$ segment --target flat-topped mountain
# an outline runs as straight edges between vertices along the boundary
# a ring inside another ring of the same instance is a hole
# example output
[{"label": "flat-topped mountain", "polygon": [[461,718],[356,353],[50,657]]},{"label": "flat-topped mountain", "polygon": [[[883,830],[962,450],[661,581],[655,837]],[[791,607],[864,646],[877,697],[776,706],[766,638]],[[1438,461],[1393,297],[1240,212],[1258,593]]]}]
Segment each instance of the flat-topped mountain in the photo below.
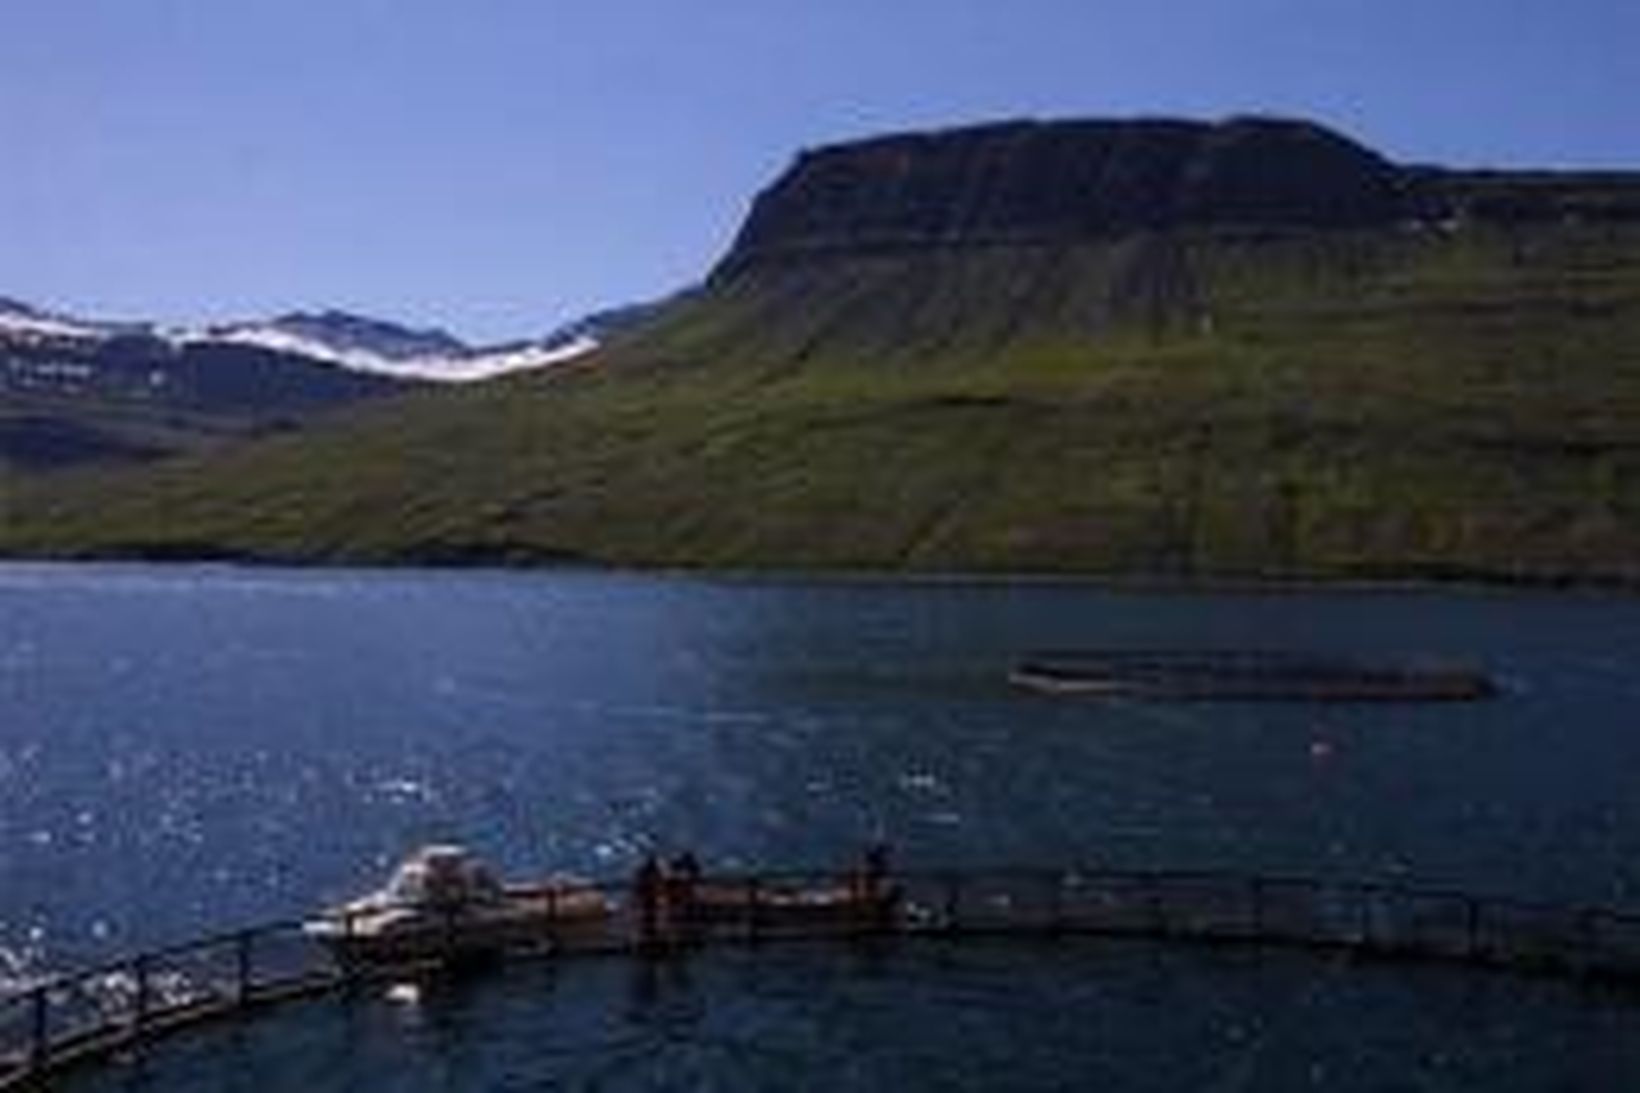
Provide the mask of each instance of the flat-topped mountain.
[{"label": "flat-topped mountain", "polygon": [[1640,219],[1640,176],[1617,173],[1467,172],[1400,166],[1350,138],[1311,121],[1244,116],[1219,122],[1162,119],[1025,121],[881,137],[807,151],[759,197],[718,274],[731,275],[754,263],[804,258],[828,251],[1013,243],[1067,243],[1194,227],[1352,229],[1444,222],[1460,216],[1502,221],[1565,218]]},{"label": "flat-topped mountain", "polygon": [[860,141],[806,153],[756,201],[735,243],[700,290],[670,302],[596,356],[575,365],[363,406],[326,425],[146,471],[17,491],[0,550],[64,556],[211,555],[311,561],[520,561],[577,558],[632,564],[1313,576],[1416,574],[1640,582],[1640,176],[1618,172],[1464,171],[1402,164],[1314,123],[1259,119],[1012,123]]},{"label": "flat-topped mountain", "polygon": [[1346,227],[1388,225],[1407,215],[1412,203],[1402,171],[1366,147],[1323,127],[1308,122],[1242,117],[1219,123],[1174,120],[1021,122],[885,137],[806,151],[774,185],[759,196],[725,264],[726,268],[828,248],[1055,241],[1118,237],[1132,232],[1195,225]]}]

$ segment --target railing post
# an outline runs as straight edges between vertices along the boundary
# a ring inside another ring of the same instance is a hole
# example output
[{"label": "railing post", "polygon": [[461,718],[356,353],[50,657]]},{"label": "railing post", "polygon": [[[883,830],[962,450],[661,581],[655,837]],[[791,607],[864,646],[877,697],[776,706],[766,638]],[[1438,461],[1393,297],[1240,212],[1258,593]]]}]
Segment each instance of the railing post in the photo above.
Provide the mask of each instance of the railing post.
[{"label": "railing post", "polygon": [[747,881],[746,896],[747,924],[746,923],[747,938],[754,943],[760,939],[761,916],[760,909],[762,882],[760,876],[754,875]]},{"label": "railing post", "polygon": [[149,1006],[149,963],[147,955],[140,955],[132,961],[132,973],[135,983],[135,987],[132,1022],[132,1032],[140,1040],[147,1022]]},{"label": "railing post", "polygon": [[31,995],[31,1033],[29,1053],[29,1067],[31,1071],[39,1071],[45,1066],[49,1053],[49,995],[47,987],[43,985],[34,989]]},{"label": "railing post", "polygon": [[554,949],[561,948],[560,935],[558,926],[559,908],[559,896],[556,884],[547,887],[547,936]]},{"label": "railing post", "polygon": [[[352,990],[361,974],[360,960],[351,955],[339,958],[343,978],[347,989]],[[349,943],[342,948],[342,952],[350,954],[355,951],[351,943],[357,934],[357,920],[359,912],[345,909],[342,913],[343,932]]]},{"label": "railing post", "polygon": [[870,900],[868,893],[870,886],[853,873],[847,873],[841,876],[830,876],[823,882],[827,885],[841,885],[846,893],[847,905],[846,919],[849,937],[857,938],[863,936],[867,929],[869,917],[867,911]]},{"label": "railing post", "polygon": [[1150,877],[1145,880],[1146,886],[1145,900],[1152,934],[1164,936],[1168,933],[1165,908],[1160,889],[1160,883],[1155,877]]},{"label": "railing post", "polygon": [[238,1006],[243,1007],[250,1001],[252,987],[252,957],[253,933],[249,930],[242,930],[235,936],[235,1001]]},{"label": "railing post", "polygon": [[962,884],[960,874],[953,872],[945,875],[944,910],[943,922],[947,932],[956,932],[960,927],[960,909]]}]

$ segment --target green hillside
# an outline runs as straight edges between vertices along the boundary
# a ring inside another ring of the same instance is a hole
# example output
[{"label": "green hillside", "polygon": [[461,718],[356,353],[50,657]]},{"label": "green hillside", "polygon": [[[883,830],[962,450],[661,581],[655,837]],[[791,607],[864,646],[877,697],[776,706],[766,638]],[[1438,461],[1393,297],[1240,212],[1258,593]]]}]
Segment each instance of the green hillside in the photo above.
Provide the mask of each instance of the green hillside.
[{"label": "green hillside", "polygon": [[1337,229],[1180,228],[1101,239],[845,250],[727,270],[627,340],[564,370],[368,405],[325,427],[120,474],[74,474],[1,488],[0,550],[59,556],[224,556],[345,562],[594,560],[616,564],[1298,575],[1459,575],[1580,580],[1640,578],[1640,222],[1549,222]]}]

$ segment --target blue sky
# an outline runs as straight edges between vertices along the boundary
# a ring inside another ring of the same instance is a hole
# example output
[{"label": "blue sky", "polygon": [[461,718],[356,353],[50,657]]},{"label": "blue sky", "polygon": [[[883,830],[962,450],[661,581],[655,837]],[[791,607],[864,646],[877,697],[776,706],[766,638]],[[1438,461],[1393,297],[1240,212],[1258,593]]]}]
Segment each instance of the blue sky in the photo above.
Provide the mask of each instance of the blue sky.
[{"label": "blue sky", "polygon": [[1333,123],[1396,158],[1457,164],[1640,166],[1640,2],[1618,0],[599,0],[0,0],[0,293],[83,313],[183,321],[259,315],[301,307],[338,306],[490,340],[538,333],[588,308],[656,295],[700,277],[727,245],[749,199],[802,147],[872,132],[1022,116],[1300,114]]}]

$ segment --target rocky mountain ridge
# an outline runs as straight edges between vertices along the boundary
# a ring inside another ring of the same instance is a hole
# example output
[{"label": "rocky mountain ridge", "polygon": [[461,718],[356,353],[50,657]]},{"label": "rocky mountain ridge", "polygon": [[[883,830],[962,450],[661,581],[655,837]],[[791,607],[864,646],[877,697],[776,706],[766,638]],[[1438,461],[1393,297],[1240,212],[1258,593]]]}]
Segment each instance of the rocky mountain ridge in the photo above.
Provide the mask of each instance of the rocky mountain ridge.
[{"label": "rocky mountain ridge", "polygon": [[0,296],[0,466],[36,470],[106,462],[143,461],[294,427],[329,409],[437,383],[458,384],[544,368],[581,357],[643,315],[643,308],[617,309],[579,319],[539,339],[482,347],[470,346],[440,329],[417,329],[336,310],[293,313],[266,320],[172,329],[152,322],[89,320]]},{"label": "rocky mountain ridge", "polygon": [[756,200],[733,246],[715,272],[719,279],[758,265],[838,252],[986,244],[1070,243],[1185,228],[1279,230],[1391,228],[1477,218],[1501,223],[1569,218],[1640,221],[1640,173],[1463,171],[1400,165],[1350,138],[1314,122],[1267,117],[1239,117],[1217,122],[1158,119],[1007,122],[941,131],[891,135],[808,150]]},{"label": "rocky mountain ridge", "polygon": [[437,328],[419,329],[338,310],[290,313],[270,319],[173,328],[150,322],[106,322],[48,311],[8,298],[0,298],[0,354],[14,358],[83,357],[118,339],[127,348],[141,343],[146,357],[153,361],[198,346],[235,346],[255,348],[317,364],[408,381],[466,382],[567,361],[596,348],[602,328],[584,318],[537,339],[474,347]]}]

